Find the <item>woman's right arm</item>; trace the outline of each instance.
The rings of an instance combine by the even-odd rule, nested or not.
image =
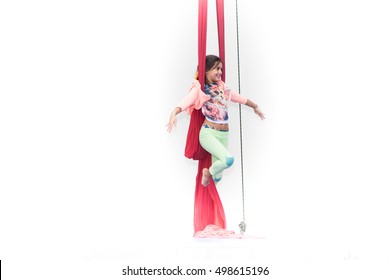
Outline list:
[[[176,115],[184,111],[188,108],[193,105],[196,99],[197,90],[194,86],[190,91],[179,103],[174,109],[170,115],[169,121],[167,125],[166,125],[168,133],[169,132],[171,132],[174,127],[175,127],[177,122]]]
[[[169,131],[170,133],[175,126],[176,126],[177,122],[177,120],[176,115],[182,112],[182,109],[180,107],[176,107],[172,112],[170,116],[168,124],[166,125],[168,133]]]

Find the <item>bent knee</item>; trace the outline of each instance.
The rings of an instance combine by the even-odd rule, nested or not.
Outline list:
[[[226,160],[226,165],[229,167],[233,165],[234,161],[234,157],[227,157]]]

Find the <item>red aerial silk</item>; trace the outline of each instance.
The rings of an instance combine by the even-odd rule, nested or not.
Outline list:
[[[202,169],[211,167],[211,155],[202,148],[199,142],[199,132],[204,121],[204,117],[200,110],[193,110],[190,121],[185,150],[185,156],[198,161],[198,172],[196,178],[196,182],[194,206],[194,235],[199,231],[203,230],[209,225],[214,225],[223,229],[226,229],[226,221],[223,206],[213,180],[211,179],[210,184],[206,187],[201,186],[202,174]],[[199,0],[198,29],[198,74],[200,85],[204,91],[206,45],[207,23],[207,0]],[[219,51],[219,56],[224,63],[224,68],[226,70],[225,63],[224,28],[224,0],[216,0],[217,10],[218,33]],[[224,69],[222,80],[225,81],[225,71]]]

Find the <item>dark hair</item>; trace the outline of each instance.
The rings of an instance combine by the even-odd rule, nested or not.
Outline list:
[[[207,55],[206,57],[205,70],[205,74],[210,70],[218,63],[223,63],[221,59],[217,56],[213,55]],[[197,67],[196,79],[198,79],[198,74],[199,70]],[[207,80],[205,75],[205,84],[206,82],[207,84]]]
[[[213,68],[216,64],[222,62],[221,58],[217,57],[219,56],[211,55],[207,55],[206,58],[206,67],[205,72],[207,72]]]

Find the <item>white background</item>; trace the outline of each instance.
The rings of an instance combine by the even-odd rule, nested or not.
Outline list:
[[[131,248],[147,248],[149,260],[161,250],[161,244],[168,244],[164,250],[175,249],[176,264],[180,264],[180,250],[197,250],[192,240],[194,184],[197,164],[183,156],[189,116],[180,114],[175,132],[168,134],[165,129],[170,112],[185,94],[195,72],[197,61],[197,1],[82,1],[1,1],[0,9],[0,257],[3,261],[3,275],[10,279],[53,279],[53,273],[57,273],[55,279],[83,279],[92,274],[95,279],[113,279],[127,259],[135,255]],[[262,245],[273,251],[273,244],[279,244],[275,262],[282,271],[283,263],[299,259],[360,260],[359,267],[366,267],[365,261],[390,261],[389,222],[390,205],[388,199],[390,157],[388,125],[390,118],[388,96],[390,92],[390,49],[388,8],[385,1],[257,1],[241,0],[239,4],[239,21],[241,93],[259,104],[268,119],[262,121],[247,107],[242,111],[246,219],[249,235],[262,237]],[[238,106],[233,104],[230,111],[231,124],[230,149],[236,157],[235,165],[227,171],[218,188],[226,213],[228,228],[237,231],[242,215],[239,128]],[[226,60],[226,84],[238,91],[235,1],[225,0]],[[217,54],[215,2],[209,1],[208,53]],[[358,272],[353,268],[341,270],[348,276]],[[97,270],[107,266],[106,276]]]

